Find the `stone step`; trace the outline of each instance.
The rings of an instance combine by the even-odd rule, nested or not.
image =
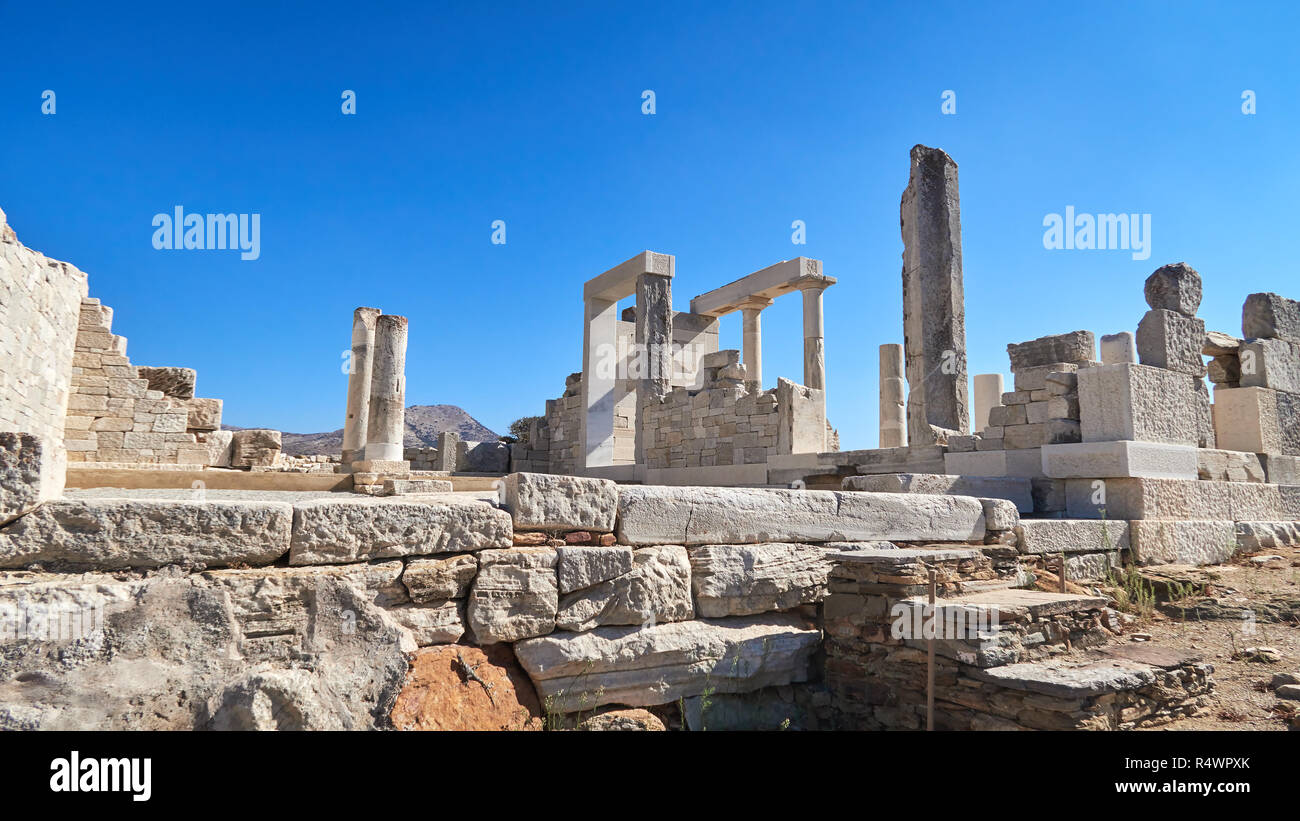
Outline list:
[[[942,495],[696,487],[628,486],[619,486],[617,531],[620,543],[635,545],[680,544],[748,544],[766,542],[903,541],[983,541],[987,529],[983,505],[975,498]]]
[[[1107,606],[1105,597],[1067,593],[1057,593],[1030,589],[1006,588],[956,594],[937,599],[936,608],[941,619],[951,610],[964,609],[969,612],[982,611],[991,614],[996,613],[999,621],[1025,621],[1095,609]],[[929,605],[926,597],[914,597],[901,601],[910,609]]]
[[[1208,676],[1211,667],[1199,663],[1199,658],[1193,654],[1149,644],[1118,644],[1099,650],[1079,652],[1048,660],[1020,663],[972,671],[972,677],[1012,689],[1037,693],[1058,698],[1087,698],[1104,694],[1136,690],[1158,683],[1161,672],[1170,672],[1185,668],[1194,668],[1203,678]]]
[[[910,473],[882,473],[878,474],[846,477],[842,485],[845,491],[858,491],[955,495],[982,498],[1002,499],[1013,502],[1020,513],[1029,513],[1033,511],[1033,500],[1030,480],[1022,477],[997,477]]]
[[[1129,548],[1129,525],[1128,521],[1077,519],[1022,519],[1016,530],[1019,541],[1019,551],[1028,554],[1080,553],[1108,553]]]
[[[1109,479],[1072,479],[1066,481],[1066,509],[1069,516],[1080,519],[1151,520],[1186,520],[1263,521],[1288,519],[1282,493],[1278,485],[1265,483],[1153,478],[1113,478]]]

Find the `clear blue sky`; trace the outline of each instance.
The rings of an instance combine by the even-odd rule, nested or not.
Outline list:
[[[933,3],[341,4],[67,4],[1,3],[0,203],[23,243],[89,272],[91,293],[111,306],[135,364],[195,366],[200,394],[225,398],[227,423],[303,432],[341,428],[346,385],[339,366],[358,304],[409,316],[408,403],[456,403],[497,431],[562,392],[565,374],[580,368],[582,281],[647,248],[676,255],[675,304],[773,262],[799,255],[820,258],[839,283],[825,294],[829,413],[847,448],[876,446],[878,344],[902,341],[899,209],[912,144],[942,146],[960,165],[970,372],[1007,371],[1006,343],[1081,328],[1103,333],[1134,329],[1145,308],[1141,283],[1161,263],[1186,260],[1204,275],[1208,326],[1238,334],[1243,296],[1268,289],[1300,297],[1295,259],[1300,15],[1293,4],[1013,4]],[[261,259],[243,262],[235,252],[154,250],[152,216],[179,205],[192,212],[261,213]],[[1043,217],[1071,205],[1081,212],[1151,213],[1153,253],[1143,262],[1120,250],[1044,250]],[[803,376],[799,299],[788,296],[764,313],[765,382]],[[740,347],[739,316],[723,319],[723,347]],[[357,91],[357,115],[340,113],[342,90]],[[807,222],[807,245],[791,245],[792,220]],[[1242,90],[1256,91],[1258,114],[1241,114]],[[489,242],[495,219],[507,221],[507,245]],[[56,91],[56,115],[41,115],[42,90]],[[642,90],[657,92],[657,114],[642,115]],[[941,114],[941,93],[957,92],[957,115]]]

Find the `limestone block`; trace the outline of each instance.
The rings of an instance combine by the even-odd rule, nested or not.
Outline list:
[[[289,504],[274,502],[213,502],[96,499],[50,501],[0,529],[0,567],[20,567],[35,562],[99,568],[156,567],[171,564],[202,564],[218,566],[236,563],[259,565],[275,561],[287,553],[293,513]]]
[[[1075,373],[1080,369],[1076,363],[1058,362],[1048,364],[1023,368],[1013,372],[1015,392],[1019,393],[1046,390],[1050,380],[1055,374],[1068,373]]]
[[[504,478],[505,506],[511,513],[515,528],[522,530],[588,530],[598,532],[613,532],[619,500],[617,486],[612,480],[529,473],[513,473]]]
[[[1266,470],[1260,454],[1216,449],[1197,449],[1198,478],[1208,480],[1246,482],[1268,482]]]
[[[406,564],[401,579],[412,601],[421,604],[436,602],[447,599],[464,598],[468,593],[469,587],[478,570],[478,559],[472,554],[455,554],[450,556],[411,560]]]
[[[635,545],[788,542],[863,541],[886,540],[982,540],[985,527],[981,505],[973,498],[940,495],[698,487],[620,486],[619,495],[618,535],[620,543]]]
[[[1240,387],[1262,387],[1294,393],[1300,393],[1300,342],[1281,339],[1249,339],[1244,341],[1238,358]]]
[[[465,606],[463,602],[449,600],[426,604],[410,604],[394,606],[386,609],[387,614],[402,627],[410,631],[416,645],[422,647],[457,642],[465,633]]]
[[[220,429],[223,404],[223,400],[211,398],[190,398],[185,402],[188,413],[186,428],[192,431],[215,431]]]
[[[63,469],[56,449],[48,439],[25,433],[0,432],[0,525],[4,525],[32,510],[43,501],[57,497],[63,487]]]
[[[1132,557],[1140,565],[1168,564],[1212,565],[1225,563],[1230,560],[1237,548],[1235,524],[1231,521],[1135,521],[1130,523],[1130,538]]]
[[[473,499],[426,503],[398,499],[350,498],[345,500],[315,499],[297,503],[294,510],[290,565],[337,563],[417,555],[473,551],[511,546],[512,536],[509,515],[485,502]]]
[[[383,484],[383,496],[422,495],[453,492],[454,486],[450,480],[422,479],[384,479]]]
[[[1033,554],[1109,552],[1125,549],[1129,546],[1129,522],[1115,520],[1047,519],[1022,519],[1016,530],[1019,542],[1018,547],[1021,553]]]
[[[479,555],[480,569],[469,595],[467,611],[469,626],[478,645],[516,641],[527,638],[546,635],[554,630],[558,604],[558,594],[555,569],[558,555],[554,549],[543,547],[513,548],[486,550]]]
[[[1043,476],[1041,451],[1040,447],[1008,450],[986,450],[968,453],[947,453],[944,457],[944,468],[947,473],[968,476],[1005,477],[1022,477],[1031,478]]]
[[[1259,453],[1300,455],[1300,448],[1288,445],[1295,436],[1284,434],[1281,416],[1290,406],[1279,402],[1279,393],[1270,389],[1257,387],[1235,388],[1216,388],[1214,395],[1213,418],[1217,446],[1223,449]],[[1300,417],[1291,421],[1300,424]]]
[[[1235,522],[1238,550],[1250,552],[1300,545],[1300,523],[1292,521],[1262,521],[1258,522]]]
[[[1202,283],[1200,275],[1192,268],[1185,263],[1180,262],[1161,267],[1148,277],[1144,286],[1144,295],[1148,305],[1153,309],[1163,309],[1177,312],[1188,317],[1194,317],[1199,307],[1202,297]]]
[[[1238,354],[1242,340],[1225,333],[1214,331],[1207,331],[1202,350],[1202,354],[1209,357],[1234,356]]]
[[[1300,485],[1300,457],[1277,454],[1260,454],[1259,458],[1264,468],[1266,476],[1265,481],[1272,484],[1285,485]]]
[[[1222,385],[1232,388],[1239,387],[1241,377],[1240,360],[1237,354],[1215,356],[1207,365],[1207,375],[1210,381],[1216,385]]]
[[[1093,367],[1079,371],[1080,418],[1082,442],[1129,440],[1176,444],[1197,445],[1201,436],[1197,413],[1198,402],[1193,378],[1187,375],[1145,365],[1122,364]]]
[[[233,432],[231,465],[235,467],[274,466],[281,450],[281,431],[265,429],[247,429]]]
[[[556,712],[586,711],[609,703],[636,707],[670,703],[705,692],[730,693],[807,681],[812,654],[821,643],[820,632],[797,617],[780,613],[756,616],[663,623],[644,629],[636,627],[603,627],[584,633],[560,633],[515,644],[516,655],[550,709]]]
[[[662,622],[687,620],[694,616],[691,594],[691,568],[686,549],[680,546],[655,546],[634,550],[634,568],[627,573],[575,592],[561,600],[555,622],[558,629],[582,632],[603,625],[646,625]]]
[[[216,467],[230,467],[233,456],[233,431],[225,430],[218,430],[210,432],[198,434],[200,443],[206,447],[207,453],[204,464]]]
[[[843,489],[847,491],[940,494],[1005,499],[1013,502],[1017,509],[1023,512],[1032,512],[1032,499],[1029,479],[1020,477],[994,477],[929,474],[900,473],[896,474],[880,474],[846,477],[842,482]]]
[[[1090,442],[1044,446],[1042,450],[1043,471],[1048,477],[1062,479],[1091,478],[1146,477],[1193,479],[1198,477],[1198,449],[1192,446],[1121,440],[1106,442]]]
[[[1201,352],[1205,336],[1205,321],[1170,310],[1154,309],[1145,314],[1138,326],[1136,337],[1138,356],[1141,364],[1167,369],[1194,376],[1204,376],[1205,367]]]
[[[186,400],[194,398],[197,375],[195,369],[175,367],[142,367],[135,368],[139,377],[147,381],[149,389],[161,391],[165,395],[173,398]]]
[[[1116,551],[1107,553],[1088,553],[1068,555],[1066,559],[1067,573],[1067,579],[1072,582],[1099,581],[1109,580],[1112,575],[1112,570],[1121,566],[1120,552]]]
[[[1137,362],[1136,346],[1133,334],[1126,331],[1115,334],[1103,335],[1100,341],[1101,364],[1129,364]]]
[[[607,581],[631,572],[635,565],[633,548],[615,545],[594,547],[567,547],[558,549],[557,574],[560,594],[566,594]]]
[[[1300,303],[1273,293],[1257,293],[1247,296],[1243,307],[1242,333],[1245,338],[1273,338],[1300,341]]]
[[[1064,363],[1079,366],[1095,360],[1095,339],[1092,331],[1076,331],[1064,334],[1044,336],[1027,342],[1008,344],[1007,349],[1013,373],[1057,363]]]
[[[1132,478],[1106,480],[1101,496],[1089,480],[1071,480],[1067,486],[1067,508],[1071,516],[1096,517],[1100,515],[1099,507],[1104,507],[1106,518],[1132,520],[1266,520],[1282,516],[1282,503],[1277,486],[1268,484],[1203,480]]]
[[[1020,513],[1016,504],[1005,499],[993,498],[980,498],[984,510],[986,523],[986,532],[991,533],[996,533],[1014,530],[1020,521]],[[1032,489],[1031,491],[1031,506],[1032,504]]]
[[[690,548],[691,581],[698,615],[702,618],[751,615],[772,611],[789,610],[803,604],[813,604],[824,599],[830,569],[834,563],[831,556],[840,552],[841,548],[824,545],[765,543],[754,545],[705,545]]]

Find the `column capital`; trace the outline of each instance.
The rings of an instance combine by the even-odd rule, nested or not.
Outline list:
[[[742,311],[747,310],[760,311],[772,305],[775,299],[758,296],[752,296],[737,304]]]
[[[796,288],[802,291],[807,291],[811,290],[822,291],[836,283],[837,279],[833,277],[813,275],[811,276],[805,276],[795,280],[791,284]]]

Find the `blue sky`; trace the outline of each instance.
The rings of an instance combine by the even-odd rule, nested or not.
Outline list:
[[[409,316],[408,403],[457,403],[494,430],[541,409],[581,364],[581,283],[646,248],[677,255],[674,304],[786,257],[815,256],[839,282],[825,294],[829,414],[847,448],[876,446],[878,344],[902,341],[899,206],[914,143],[944,147],[960,165],[969,371],[1007,371],[1006,343],[1082,328],[1104,333],[1134,329],[1145,309],[1141,283],[1160,264],[1186,260],[1204,276],[1207,326],[1238,334],[1244,295],[1269,289],[1300,298],[1295,256],[1300,14],[1293,4],[1096,3],[1048,10],[1041,4],[596,3],[588,4],[80,4],[0,2],[0,203],[23,243],[89,272],[91,293],[111,306],[135,364],[197,367],[200,394],[224,398],[226,423],[303,432],[341,428],[347,380],[338,367],[358,304]],[[152,218],[179,205],[188,211],[261,214],[261,258],[247,262],[234,251],[154,250]],[[1135,261],[1127,250],[1045,250],[1043,217],[1072,205],[1079,213],[1150,213],[1152,257]],[[764,380],[803,376],[799,298],[785,297],[764,313]],[[723,347],[740,347],[739,315],[723,318]],[[342,90],[356,90],[357,114],[341,114]],[[807,245],[790,243],[794,219],[807,223]],[[656,114],[641,114],[643,89],[655,90]],[[942,92],[956,91],[957,114],[941,113]],[[43,90],[56,91],[56,114],[41,114]],[[507,244],[490,243],[496,219],[507,222]],[[1256,92],[1257,114],[1241,113],[1244,89]]]

